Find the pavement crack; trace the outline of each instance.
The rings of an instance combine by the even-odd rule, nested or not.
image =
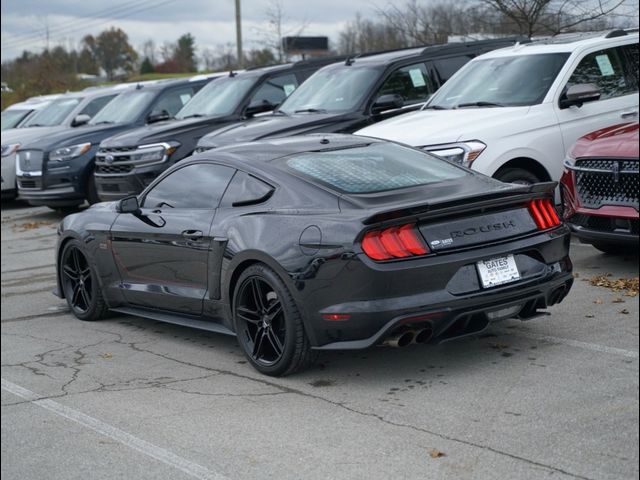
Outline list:
[[[24,321],[46,317],[50,317],[66,315],[71,312],[67,309],[63,309],[65,310],[51,311],[42,313],[23,316],[4,319],[1,320],[2,323],[8,323]],[[5,333],[2,334],[5,335]]]
[[[184,365],[238,378],[253,381],[280,390],[280,393],[291,393],[324,402],[358,415],[374,419],[393,427],[408,429],[440,438],[444,440],[480,449],[516,460],[538,468],[543,468],[549,471],[556,472],[569,477],[582,480],[594,480],[590,478],[576,474],[555,466],[549,465],[482,444],[462,439],[413,425],[387,419],[381,415],[370,412],[365,412],[349,406],[342,402],[338,402],[293,388],[281,385],[265,379],[260,379],[228,370],[218,369],[196,364],[188,361],[178,359],[146,349],[138,347],[135,342],[124,343],[136,351],[147,353],[171,361]]]

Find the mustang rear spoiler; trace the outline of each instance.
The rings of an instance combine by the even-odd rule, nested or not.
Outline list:
[[[406,217],[417,217],[428,213],[432,216],[437,217],[460,213],[470,209],[477,210],[526,201],[536,197],[553,195],[558,182],[542,182],[529,185],[519,185],[508,191],[491,192],[485,195],[473,195],[447,199],[436,202],[422,202],[377,212],[363,220],[363,224],[370,225]]]

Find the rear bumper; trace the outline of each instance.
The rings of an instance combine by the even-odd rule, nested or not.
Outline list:
[[[433,332],[432,341],[437,342],[473,333],[481,323],[485,328],[488,321],[514,317],[529,318],[538,314],[540,310],[559,302],[568,292],[573,282],[571,261],[569,257],[570,231],[565,225],[554,230],[514,240],[430,256],[419,259],[387,263],[370,261],[363,253],[352,257],[332,256],[320,265],[314,279],[296,283],[295,297],[298,304],[305,314],[305,325],[313,347],[320,349],[358,349],[375,345],[398,330],[430,327]],[[477,266],[478,261],[513,254],[521,280],[489,288],[482,288]],[[489,315],[485,313],[517,305],[521,306],[503,316]],[[472,317],[474,328],[459,325]]]
[[[518,318],[525,320],[546,314],[543,309],[561,302],[569,292],[573,282],[571,261],[567,258],[548,266],[546,272],[535,280],[488,290],[472,297],[462,298],[437,304],[429,304],[429,299],[433,297],[434,291],[410,298],[387,299],[375,303],[375,307],[368,311],[360,310],[353,314],[348,322],[359,324],[359,334],[352,330],[351,334],[360,335],[361,339],[331,342],[313,348],[321,350],[362,349],[379,344],[389,335],[406,330],[417,330],[428,328],[434,332],[429,343],[438,343],[478,333],[486,328],[491,322],[511,318]],[[393,312],[391,319],[385,322],[376,321],[376,317],[389,315],[389,311],[381,312],[386,306]],[[341,311],[349,311],[343,307]],[[403,308],[396,307],[403,304]]]

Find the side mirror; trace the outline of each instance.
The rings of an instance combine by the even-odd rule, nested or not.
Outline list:
[[[156,123],[162,121],[169,120],[171,117],[169,113],[165,110],[160,110],[162,111],[153,111],[148,115],[147,119],[147,123],[149,124]]]
[[[126,213],[137,214],[140,212],[140,208],[137,196],[129,196],[119,200],[116,209],[118,213]]]
[[[600,89],[595,84],[578,84],[570,86],[560,101],[560,108],[567,108],[571,106],[576,106],[581,107],[583,103],[594,101],[597,101],[601,95]]]
[[[90,116],[86,114],[78,114],[73,120],[71,124],[72,127],[75,127],[87,124],[91,119],[91,116]]]
[[[376,114],[386,110],[401,108],[404,106],[404,102],[402,96],[395,94],[386,94],[378,97],[372,107],[372,113]]]
[[[264,98],[263,100],[255,103],[250,104],[245,110],[245,115],[249,117],[254,115],[260,113],[268,112],[274,110],[278,105],[270,102]]]

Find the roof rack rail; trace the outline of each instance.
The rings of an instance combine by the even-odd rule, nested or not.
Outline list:
[[[440,51],[451,52],[456,52],[461,50],[465,50],[476,47],[480,45],[488,45],[505,43],[521,43],[519,44],[531,43],[531,38],[524,36],[511,36],[507,37],[477,40],[473,40],[462,42],[451,43],[428,46],[424,49],[422,53],[432,53]]]
[[[426,44],[424,45],[420,45],[400,48],[384,50],[377,51],[367,52],[356,54],[351,55],[352,58],[362,58],[370,56],[384,54],[388,53],[401,52],[405,51],[418,49],[427,47],[432,44]],[[433,44],[436,45],[441,45],[439,44]]]
[[[292,65],[300,65],[320,63],[336,63],[344,60],[349,57],[346,55],[332,55],[330,56],[324,56],[314,57],[296,61]]]
[[[605,36],[604,34],[604,38],[615,38],[628,35],[627,31],[622,29],[617,29],[609,31]]]

